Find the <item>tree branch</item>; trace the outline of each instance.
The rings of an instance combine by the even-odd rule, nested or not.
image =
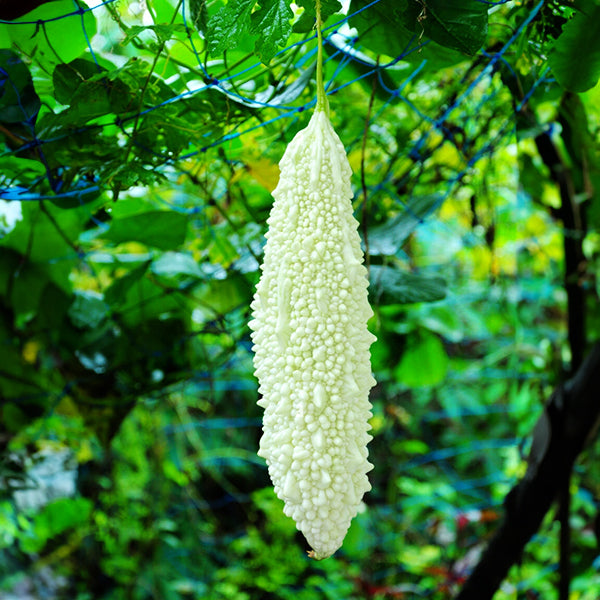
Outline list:
[[[571,155],[572,167],[568,167],[563,160],[549,132],[547,131],[536,136],[535,141],[540,156],[550,171],[551,177],[559,189],[561,204],[558,214],[564,224],[565,289],[567,296],[567,313],[569,345],[571,353],[571,374],[577,370],[582,362],[586,344],[585,309],[585,296],[581,281],[581,277],[585,270],[585,256],[583,250],[583,240],[585,236],[583,209],[577,199],[577,195],[585,191],[581,188],[585,179],[582,172],[584,165],[578,163],[578,156]],[[577,126],[574,115],[577,111],[581,102],[577,96],[568,93],[562,98],[559,119],[562,129],[562,136],[566,149],[573,145],[571,138],[582,132],[572,133]]]
[[[455,600],[491,600],[512,565],[518,562],[526,544],[539,528],[544,517],[556,499],[575,460],[587,442],[596,432],[600,419],[600,403],[598,399],[597,374],[600,369],[600,341],[593,346],[590,353],[574,377],[555,389],[533,431],[533,440],[525,476],[511,491],[505,499],[505,517],[476,566]]]

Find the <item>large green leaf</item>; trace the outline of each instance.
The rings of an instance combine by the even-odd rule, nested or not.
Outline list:
[[[173,211],[162,211],[154,210],[113,220],[109,230],[101,235],[102,237],[117,244],[130,241],[135,241],[164,250],[169,250],[177,248],[184,242],[187,231],[188,219],[186,215]]]
[[[403,210],[383,224],[371,228],[368,232],[369,248],[370,254],[377,255],[391,256],[396,255],[410,234],[422,223],[423,219],[430,215],[436,208],[439,203],[439,198],[434,194],[423,196],[418,196],[410,199]]]
[[[112,113],[120,115],[138,108],[137,91],[141,79],[146,76],[145,68],[139,68],[137,62],[130,61],[120,68],[108,73],[94,63],[84,59],[76,59],[70,63],[58,65],[54,70],[53,78],[56,100],[71,106],[53,118],[63,127],[74,127],[83,125],[92,119]]]
[[[182,277],[204,278],[204,273],[198,264],[191,255],[178,252],[166,252],[152,263],[151,269],[154,274],[170,279],[174,279]]]
[[[68,315],[74,326],[80,329],[97,327],[109,316],[109,308],[101,294],[87,290],[80,290],[75,292],[73,301],[68,311]]]
[[[172,317],[186,314],[189,309],[184,297],[177,293],[166,293],[164,286],[158,285],[146,278],[142,278],[133,283],[125,295],[124,301],[120,307],[120,320],[129,327],[135,327],[142,322],[149,322],[156,319],[163,320],[168,316]]]
[[[44,289],[53,279],[59,279],[61,274],[56,272],[56,269],[51,266],[39,264],[27,260],[25,256],[9,248],[2,248],[0,255],[0,296],[4,297],[5,301],[11,305],[15,315],[34,315],[38,309]],[[67,284],[67,273],[62,271],[63,283]]]
[[[425,1],[405,0],[381,0],[376,4],[350,18],[350,24],[359,30],[361,43],[377,53],[392,56],[397,56],[428,39],[448,49],[472,55],[480,49],[487,37],[487,5],[482,2],[458,0],[429,0]],[[355,12],[371,4],[369,0],[351,0],[350,13]],[[417,56],[406,57],[420,60],[427,58],[427,44]],[[455,62],[457,57],[449,55],[450,61]]]
[[[397,56],[401,54],[409,47],[410,43],[416,36],[408,29],[404,15],[406,0],[381,0],[367,10],[363,10],[350,18],[350,25],[358,29],[360,36],[360,43],[376,53],[391,56]],[[349,13],[351,14],[371,4],[371,0],[352,0]]]
[[[220,8],[210,19],[208,23],[208,32],[209,48],[210,52],[215,54],[223,52],[225,50],[235,48],[239,40],[249,30],[249,25],[250,15],[255,4],[255,0],[239,0],[235,2],[230,2]]]
[[[7,156],[2,156],[2,167],[3,175],[6,177],[14,178],[20,181],[29,180],[44,174],[45,170],[43,164],[38,161],[26,158],[21,158],[14,155],[9,155]]]
[[[256,45],[256,49],[262,61],[266,63],[270,61],[278,50],[278,47],[282,47],[287,40],[291,32],[291,19],[293,15],[287,0],[271,0],[267,2],[263,0],[260,9],[252,13],[251,18],[251,25],[250,29],[251,33],[259,35]]]
[[[204,315],[205,320],[210,320],[220,315],[225,315],[242,306],[248,306],[252,296],[252,288],[247,278],[237,273],[234,273],[224,279],[213,279],[206,282],[195,292],[195,297],[198,302],[198,313]]]
[[[249,33],[259,36],[256,42],[256,50],[263,62],[269,62],[276,52],[278,47],[283,45],[287,40],[291,32],[291,19],[293,15],[288,2],[284,0],[264,0],[260,2],[260,8],[254,11],[256,0],[238,0],[229,2],[220,8],[209,20],[208,27],[209,50],[215,55],[229,49],[236,48],[243,36]]]
[[[42,5],[11,23],[6,29],[9,39],[2,39],[0,43],[3,47],[7,47],[10,42],[23,53],[30,56],[47,71],[51,72],[55,65],[62,63],[68,63],[83,53],[88,47],[89,42],[96,33],[96,21],[93,11],[86,11],[83,15],[77,14],[73,0],[57,0]],[[81,3],[81,8],[87,8],[85,4]]]
[[[370,284],[369,293],[374,304],[378,305],[401,304],[424,302],[431,302],[443,299],[446,294],[445,290],[446,284],[442,278],[431,278],[404,272],[391,266],[370,265]]]
[[[485,2],[458,0],[423,0],[408,2],[407,16],[412,30],[421,35],[421,33],[435,42],[445,47],[471,55],[475,54],[484,44],[487,38],[488,6]]]
[[[549,64],[558,82],[565,88],[574,92],[583,92],[595,86],[600,78],[600,6],[593,6],[586,14],[579,12],[565,25],[549,56]]]
[[[80,86],[86,81],[96,76],[106,70],[100,68],[92,61],[80,58],[78,58],[67,64],[60,64],[55,68],[52,76],[56,99],[63,104],[67,105],[73,103],[73,96]]]
[[[84,224],[89,217],[85,207],[64,211],[45,202],[23,202],[22,207],[23,218],[0,242],[0,251],[4,252],[4,248],[11,248],[21,255],[25,264],[36,263],[47,273],[49,279],[65,290],[70,289],[69,274],[74,262],[78,260],[75,244]]]

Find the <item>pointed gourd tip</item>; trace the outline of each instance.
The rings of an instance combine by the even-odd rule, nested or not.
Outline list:
[[[307,551],[307,553],[308,557],[318,561],[324,560],[332,555],[328,553],[324,554],[320,554],[314,550],[309,550],[311,551]]]

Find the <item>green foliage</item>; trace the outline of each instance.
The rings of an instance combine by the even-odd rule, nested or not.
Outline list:
[[[442,343],[438,337],[426,331],[424,331],[415,336],[409,336],[406,347],[401,360],[394,373],[398,381],[409,387],[432,386],[440,384],[446,376],[448,368],[448,358]]]
[[[403,17],[403,5],[391,0],[382,0],[374,6],[372,10],[360,12],[350,20],[350,24],[360,30],[362,43],[378,54],[395,55],[401,54],[409,45],[413,35]],[[365,0],[353,0],[350,7],[351,13],[365,7],[369,2]]]
[[[370,285],[369,290],[373,303],[379,306],[394,304],[406,304],[424,302],[432,302],[443,299],[445,295],[445,281],[440,278],[430,278],[412,274],[387,266],[371,265],[370,270]]]
[[[26,553],[39,553],[50,540],[69,531],[78,529],[85,530],[91,514],[92,508],[92,502],[85,498],[61,498],[50,503],[34,515],[31,524],[31,528],[26,528],[25,535],[19,537],[20,549]]]
[[[294,23],[293,30],[299,33],[305,32],[307,33],[313,31],[315,24],[316,12],[314,0],[299,0],[296,4],[304,9],[299,19]],[[321,11],[321,18],[324,24],[329,17],[341,11],[343,7],[338,0],[322,0],[320,5]]]
[[[0,54],[0,59],[5,66],[0,75],[2,93],[0,95],[0,122],[9,123],[29,123],[33,122],[41,106],[40,100],[34,89],[32,78],[26,64],[11,50],[1,49]]]
[[[338,555],[319,564],[306,558],[303,541],[271,490],[264,463],[255,455],[261,422],[246,319],[260,263],[266,220],[284,146],[306,122],[307,114],[289,108],[309,106],[314,94],[312,1],[298,2],[303,13],[294,17],[286,2],[189,2],[184,7],[176,0],[148,0],[146,13],[139,3],[113,3],[41,25],[0,23],[0,394],[0,596],[33,581],[42,565],[67,582],[55,597],[102,600],[223,598],[451,598],[473,562],[473,554],[501,519],[503,498],[525,469],[523,447],[550,391],[562,378],[568,359],[559,192],[534,143],[541,132],[550,131],[588,217],[580,279],[589,304],[588,337],[597,337],[600,258],[598,184],[599,87],[580,95],[580,102],[562,100],[564,89],[586,89],[597,80],[594,4],[547,2],[524,31],[518,29],[534,8],[527,2],[493,7],[481,2],[380,2],[350,18],[358,39],[352,49],[325,44],[332,117],[352,163],[354,200],[369,261],[374,333],[372,364],[378,385],[372,392],[371,490]],[[598,598],[597,551],[592,534],[598,494],[598,449],[592,446],[573,477],[573,598]],[[502,600],[537,592],[551,599],[555,593],[556,524],[548,519],[497,596]],[[45,454],[68,453],[75,492],[65,495],[31,476]],[[40,7],[20,22],[75,12],[75,3],[60,0]],[[344,18],[337,1],[323,2],[324,18],[336,23]],[[45,502],[27,505],[21,494],[37,492]],[[491,58],[516,34],[511,47],[489,68]],[[549,62],[558,83],[540,76]],[[367,0],[352,0],[350,11],[366,7]]]
[[[41,5],[3,29],[3,34],[0,38],[2,47],[6,48],[12,45],[25,55],[33,58],[47,73],[51,73],[54,67],[62,63],[67,63],[82,54],[88,46],[88,41],[96,32],[96,21],[92,12],[86,11],[82,15],[78,14],[77,8],[88,8],[83,2],[74,2],[70,0],[57,0]]]
[[[255,11],[256,0],[241,0],[234,2],[229,2],[220,8],[210,19],[208,25],[210,43],[209,48],[212,53],[216,54],[236,47],[244,35],[248,33],[258,38],[256,42],[256,51],[263,62],[268,62],[273,58],[279,47],[284,45],[291,32],[291,19],[293,15],[288,3],[284,0],[267,0],[260,3],[260,7]]]
[[[548,59],[553,72],[559,83],[568,90],[575,92],[581,92],[586,91],[594,87],[600,78],[600,8],[590,0],[569,21],[556,41]]]
[[[467,5],[459,0],[418,2],[404,0],[400,2],[392,0],[381,0],[370,10],[364,11],[353,17],[350,22],[360,31],[362,43],[378,54],[395,56],[407,53],[413,43],[429,39],[433,45],[432,49],[424,46],[423,52],[416,57],[408,55],[405,60],[421,60],[435,53],[437,44],[447,49],[473,55],[483,46],[487,36],[488,8],[485,3],[472,2]],[[368,0],[351,0],[351,12],[365,7],[369,4]],[[446,57],[453,61],[453,52]],[[456,56],[457,62],[461,58]]]
[[[485,3],[476,2],[466,5],[460,0],[429,0],[425,2],[411,2],[407,4],[406,15],[407,21],[411,26],[411,30],[421,33],[442,46],[472,55],[476,53],[486,41],[487,36],[488,8]]]
[[[164,250],[169,250],[177,248],[184,242],[188,224],[186,215],[171,211],[149,211],[123,216],[113,222],[108,230],[100,234],[105,240],[118,244],[130,241],[134,241]]]

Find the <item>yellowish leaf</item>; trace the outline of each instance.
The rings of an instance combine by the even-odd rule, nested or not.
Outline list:
[[[266,188],[270,193],[274,190],[279,180],[280,173],[278,165],[265,158],[251,158],[246,160],[245,164],[247,172],[262,186]]]

